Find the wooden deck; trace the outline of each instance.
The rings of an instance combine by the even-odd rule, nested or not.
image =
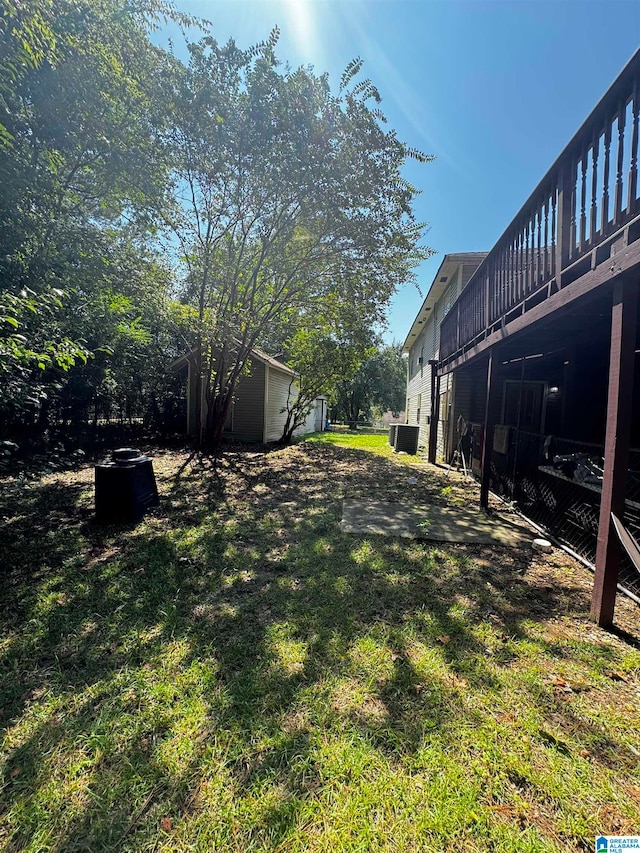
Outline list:
[[[640,49],[633,57],[563,151],[485,259],[441,324],[440,362],[438,371],[441,375],[480,355],[493,345],[564,308],[623,275],[640,268],[640,200],[638,196],[638,146],[640,99]]]
[[[548,334],[561,335],[568,320],[579,325],[581,334],[590,334],[589,303],[598,303],[603,316],[610,316],[610,343],[602,493],[598,529],[595,578],[592,601],[592,617],[602,626],[612,625],[622,543],[613,519],[623,518],[631,433],[640,282],[640,200],[638,196],[638,156],[640,100],[640,50],[637,51],[544,177],[472,277],[441,324],[439,362],[434,367],[434,380],[483,355],[488,365],[481,480],[481,506],[488,506],[492,443],[502,385],[500,376],[508,338],[517,350],[532,331],[540,348]]]

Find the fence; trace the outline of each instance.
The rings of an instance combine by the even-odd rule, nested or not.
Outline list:
[[[500,425],[493,437],[490,484],[494,492],[515,503],[522,513],[542,527],[590,563],[595,564],[601,495],[604,450],[602,445],[546,436]],[[640,542],[640,450],[632,450],[630,460],[623,522],[629,532]],[[640,573],[625,553],[621,562],[619,583],[635,596],[640,598]],[[471,444],[476,469],[481,441],[475,439],[482,429],[481,425],[471,424]]]

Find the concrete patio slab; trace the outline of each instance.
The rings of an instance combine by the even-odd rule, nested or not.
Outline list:
[[[491,517],[476,509],[460,507],[420,506],[374,500],[345,499],[343,503],[343,516],[340,524],[345,533],[372,534],[455,543],[480,544],[496,544],[518,547],[531,544],[536,535],[527,528],[497,517]]]

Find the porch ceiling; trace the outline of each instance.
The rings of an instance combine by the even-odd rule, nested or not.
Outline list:
[[[563,348],[577,341],[586,342],[609,340],[611,329],[612,284],[607,283],[594,290],[578,301],[573,301],[542,317],[536,322],[528,324],[510,333],[506,329],[503,338],[498,335],[458,359],[442,368],[439,372],[443,375],[457,369],[482,362],[488,358],[489,343],[496,347],[497,357],[504,362],[512,358],[549,353]],[[640,346],[640,332],[637,346]]]

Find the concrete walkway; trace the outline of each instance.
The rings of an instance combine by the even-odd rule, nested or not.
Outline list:
[[[426,507],[373,500],[344,499],[341,526],[344,532],[358,534],[372,534],[456,543],[479,544],[497,544],[518,547],[531,544],[536,535],[524,526],[516,525],[500,517],[491,517],[477,509],[430,506]]]

